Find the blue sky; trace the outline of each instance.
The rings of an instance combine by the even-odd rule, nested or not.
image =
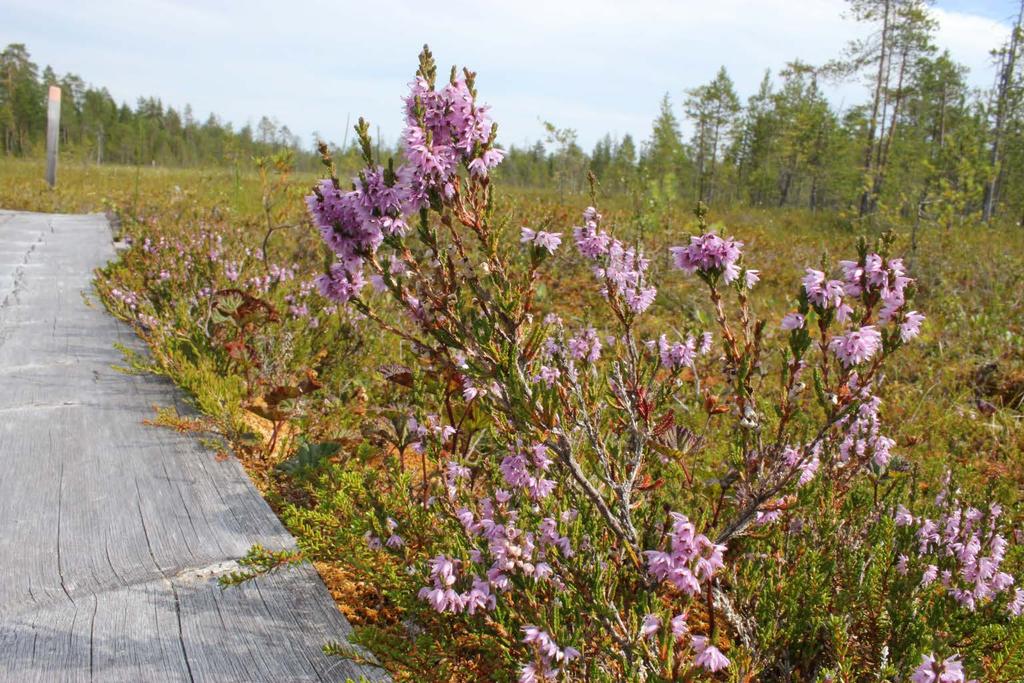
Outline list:
[[[36,62],[82,75],[91,83],[107,86],[116,99],[132,102],[140,95],[155,95],[179,109],[189,102],[200,119],[212,111],[239,126],[269,114],[309,141],[315,131],[340,143],[348,116],[366,115],[388,141],[396,138],[401,130],[400,97],[415,70],[417,53],[425,41],[431,45],[444,73],[452,62],[478,70],[481,99],[492,104],[502,144],[518,144],[542,137],[542,118],[577,130],[586,149],[606,132],[646,139],[663,93],[669,93],[678,109],[684,90],[710,80],[720,65],[726,65],[743,99],[755,90],[766,67],[776,72],[793,57],[817,64],[839,55],[845,43],[865,30],[847,17],[845,0],[521,0],[514,2],[451,0],[439,5],[408,1],[373,2],[341,0],[285,3],[269,0],[230,3],[213,0],[108,0],[103,3],[61,0],[0,0],[0,44],[26,42]],[[994,77],[987,52],[1004,41],[1018,0],[940,0],[933,11],[940,24],[936,42],[969,68],[971,85],[988,88]],[[838,107],[863,100],[864,85],[854,82],[830,87],[829,95]]]

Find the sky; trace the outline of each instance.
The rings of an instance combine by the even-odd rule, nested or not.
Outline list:
[[[646,140],[663,94],[669,94],[681,119],[684,91],[709,81],[724,64],[744,100],[756,90],[766,68],[776,72],[794,57],[816,65],[841,55],[846,43],[866,30],[848,16],[846,0],[447,0],[443,3],[357,0],[220,2],[216,0],[0,0],[0,44],[26,43],[35,63],[78,74],[91,84],[107,87],[116,100],[134,103],[138,96],[156,96],[180,110],[188,102],[201,121],[212,112],[239,127],[266,115],[277,119],[311,145],[314,134],[338,143],[346,138],[346,125],[365,115],[385,141],[395,141],[402,130],[401,97],[414,73],[420,48],[428,42],[444,75],[453,63],[476,70],[480,99],[492,106],[501,145],[524,144],[543,138],[543,119],[576,131],[585,150],[606,133]],[[995,78],[989,51],[1005,41],[1020,0],[937,0],[933,12],[939,24],[935,42],[969,69],[970,85],[987,89]],[[846,107],[866,99],[865,84],[855,81],[827,88],[834,106]]]

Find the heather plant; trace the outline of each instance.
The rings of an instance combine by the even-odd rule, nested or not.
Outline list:
[[[363,119],[355,128],[366,166],[348,186],[337,177],[325,146],[321,150],[330,174],[307,199],[310,215],[335,260],[316,283],[323,297],[372,321],[412,351],[411,367],[389,374],[405,389],[386,412],[391,473],[368,491],[367,547],[404,567],[416,597],[402,603],[426,624],[430,610],[488,638],[506,667],[525,682],[560,680],[665,680],[707,675],[740,677],[772,667],[765,630],[756,618],[757,590],[741,577],[758,559],[759,534],[782,533],[806,548],[805,524],[827,495],[831,511],[862,490],[873,491],[872,509],[888,501],[905,466],[883,424],[880,387],[886,362],[919,334],[924,317],[911,306],[915,286],[889,235],[859,242],[856,254],[832,267],[825,258],[793,289],[792,312],[771,323],[758,318],[752,300],[761,277],[741,243],[707,220],[707,208],[697,207],[695,234],[665,254],[648,254],[641,243],[620,238],[592,202],[575,227],[511,226],[495,217],[493,172],[503,158],[486,105],[478,104],[475,73],[454,70],[440,83],[431,54],[425,49],[406,100],[403,159],[377,160]],[[699,283],[712,326],[674,329],[648,315],[659,291],[651,259],[663,259]],[[1006,547],[989,534],[968,559],[972,572],[948,581],[952,597],[965,602],[964,582],[975,582],[974,600],[988,603],[1007,594],[1009,616],[1021,610],[1011,575],[998,569]],[[566,320],[545,310],[538,293],[550,264],[567,249],[592,273],[592,295],[586,307]],[[871,571],[909,572],[908,562],[887,566],[898,542],[883,516],[874,515],[849,551],[867,556]],[[879,665],[907,677],[937,636],[919,633]],[[803,677],[832,676],[822,663],[837,658],[820,654]],[[921,547],[921,554],[950,549],[937,543]]]
[[[309,248],[284,238],[303,216],[295,211],[290,220],[278,207],[296,204],[287,153],[259,161],[261,206],[251,219],[228,219],[222,206],[196,201],[188,192],[174,188],[170,203],[121,208],[126,226],[122,257],[99,272],[96,285],[111,311],[131,324],[152,350],[153,358],[142,366],[168,374],[194,396],[198,407],[210,418],[205,425],[231,438],[237,451],[249,451],[262,462],[295,439],[281,439],[299,424],[333,422],[323,417],[337,413],[337,401],[361,391],[352,366],[353,351],[366,343],[351,316],[337,314],[336,306],[316,294],[315,279],[318,265],[299,258]],[[316,393],[326,386],[332,395],[329,401],[321,400]],[[324,429],[315,425],[308,429],[314,436]]]

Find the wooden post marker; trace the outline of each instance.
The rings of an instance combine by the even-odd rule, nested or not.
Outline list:
[[[56,183],[56,173],[61,104],[61,89],[57,86],[50,86],[48,98],[47,133],[47,161],[46,180],[52,189]]]

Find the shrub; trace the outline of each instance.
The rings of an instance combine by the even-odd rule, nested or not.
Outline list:
[[[892,521],[907,465],[885,433],[878,390],[887,360],[916,337],[925,318],[910,306],[915,286],[889,235],[859,242],[857,255],[832,267],[809,268],[793,296],[793,310],[780,321],[759,320],[751,300],[760,279],[741,243],[708,223],[705,207],[697,208],[697,233],[665,255],[646,254],[642,244],[620,238],[592,205],[571,233],[523,226],[516,235],[493,218],[493,169],[503,160],[487,107],[478,103],[474,72],[453,70],[444,85],[426,48],[405,103],[404,159],[383,164],[373,157],[368,124],[360,118],[356,131],[366,166],[348,188],[337,178],[325,146],[320,149],[330,173],[307,199],[309,211],[335,261],[317,283],[322,296],[358,312],[416,351],[398,416],[391,423],[397,473],[376,493],[365,536],[372,550],[407,566],[425,622],[432,610],[488,637],[521,680],[660,680],[721,672],[783,671],[805,649],[797,676],[811,679],[844,659],[814,620],[795,648],[757,616],[769,597],[749,577],[775,571],[759,552],[767,533],[805,551],[835,514],[864,490],[873,491],[862,531],[843,534],[872,570],[891,578],[910,572]],[[965,512],[983,538],[966,561],[950,543],[921,544],[921,553],[952,551],[948,595],[969,607],[1001,604],[996,620],[1019,614],[1022,598],[1010,575],[999,570],[1007,545],[997,541],[997,515]],[[659,292],[650,259],[667,257],[674,268],[699,279],[714,329],[659,329],[644,316]],[[537,294],[545,272],[568,247],[593,274],[593,304],[569,322],[545,311]],[[916,631],[914,637],[877,639],[874,666],[907,677],[939,635]],[[799,591],[800,576],[792,576],[782,593]],[[901,508],[896,523],[916,520]],[[765,334],[769,324],[785,334]]]

